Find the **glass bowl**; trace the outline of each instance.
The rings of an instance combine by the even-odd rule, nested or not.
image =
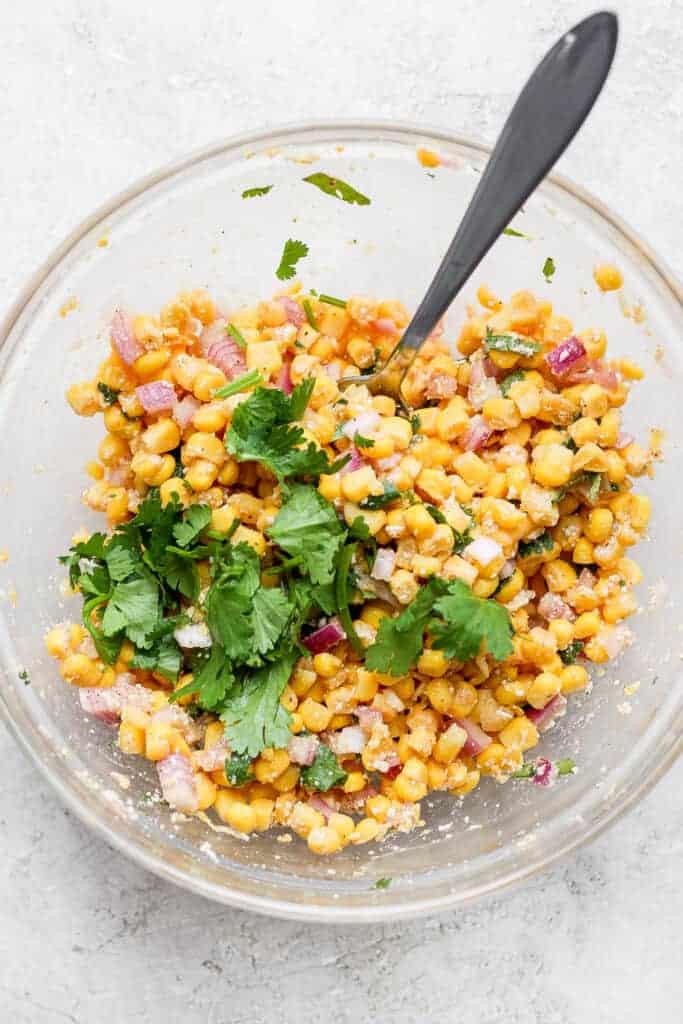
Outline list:
[[[606,827],[646,793],[680,751],[681,715],[680,658],[683,636],[671,610],[683,606],[682,552],[676,495],[680,477],[673,450],[643,487],[655,499],[650,539],[637,552],[649,585],[640,587],[643,610],[632,620],[637,640],[617,665],[595,669],[593,693],[573,696],[566,718],[544,737],[539,753],[576,759],[578,774],[547,790],[519,781],[501,787],[488,779],[462,803],[444,795],[422,801],[426,828],[372,846],[350,847],[332,859],[316,858],[301,841],[283,842],[272,834],[243,838],[178,815],[153,799],[156,777],[151,764],[123,756],[112,744],[112,731],[81,712],[75,690],[64,684],[44,648],[43,635],[50,623],[79,616],[81,600],[65,597],[58,558],[78,527],[100,525],[79,501],[86,479],[83,468],[103,434],[100,421],[77,419],[63,398],[70,382],[91,376],[106,350],[108,321],[115,306],[154,312],[179,290],[204,285],[227,307],[267,296],[279,285],[274,274],[286,238],[305,240],[311,252],[297,267],[304,285],[341,296],[359,292],[397,298],[414,308],[444,252],[487,158],[486,148],[446,133],[390,123],[313,124],[238,137],[200,152],[135,185],[83,223],[36,274],[11,311],[0,334],[1,539],[10,559],[0,566],[0,706],[15,735],[69,807],[114,846],[157,874],[211,899],[254,911],[314,921],[365,921],[405,917],[451,907],[495,891],[538,871]],[[683,433],[682,294],[659,259],[601,204],[569,183],[552,177],[534,195],[514,224],[526,237],[502,236],[449,313],[446,337],[453,337],[478,282],[485,281],[499,294],[530,287],[583,327],[606,328],[613,354],[635,358],[647,371],[646,383],[635,385],[626,416],[627,428],[642,438],[656,425],[671,439]],[[340,177],[373,199],[370,206],[347,205],[301,181],[317,169]],[[597,261],[618,263],[626,282],[620,293],[601,294],[591,279]],[[440,151],[447,164],[428,170],[415,158],[418,145]],[[268,195],[242,199],[244,189],[273,184]],[[541,267],[550,255],[558,269],[549,285]],[[387,890],[373,887],[381,876],[393,879]]]

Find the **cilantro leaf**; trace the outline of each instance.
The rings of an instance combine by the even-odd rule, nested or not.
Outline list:
[[[226,724],[226,736],[233,752],[249,754],[253,759],[266,747],[282,748],[287,746],[291,734],[289,726],[292,716],[279,702],[283,690],[290,677],[298,653],[291,649],[284,652],[276,661],[267,664],[254,672],[240,684],[236,684],[226,696],[226,702],[221,717]]]
[[[269,537],[291,556],[298,557],[314,584],[329,584],[334,577],[335,560],[347,534],[339,520],[334,506],[321,495],[316,488],[310,485],[297,484],[292,487],[288,498],[278,513],[272,525],[267,531]]]
[[[541,554],[552,549],[554,544],[553,536],[547,531],[544,531],[540,536],[533,540],[529,541],[520,541],[518,547],[518,557],[524,559],[534,555]]]
[[[374,884],[374,888],[380,890],[385,890],[389,888],[392,881],[392,877],[383,877],[376,880]]]
[[[423,586],[414,600],[395,618],[386,617],[381,620],[376,640],[366,651],[365,664],[368,669],[397,676],[404,676],[417,661],[423,648],[424,632],[432,612],[436,600],[446,592],[447,584],[443,579],[432,578]]]
[[[415,414],[411,415],[410,420],[413,436],[419,434],[421,427],[421,419],[419,414]]]
[[[354,627],[349,608],[350,600],[349,590],[351,563],[357,546],[354,542],[343,547],[338,563],[334,584],[334,593],[336,606],[342,626],[351,645],[356,652],[362,655],[364,651],[363,645]],[[354,527],[358,520],[358,516],[354,522]]]
[[[169,634],[161,638],[149,651],[137,650],[130,664],[132,668],[138,668],[157,672],[170,680],[174,681],[178,678],[182,665],[183,655],[173,636]]]
[[[553,275],[555,274],[556,268],[554,261],[551,257],[547,257],[544,263],[542,270],[543,275],[548,283],[552,280]]]
[[[104,555],[104,559],[111,579],[116,582],[121,582],[127,579],[131,574],[142,572],[143,564],[138,551],[132,548],[125,538],[115,536],[109,541]]]
[[[275,273],[279,280],[289,280],[295,276],[295,267],[298,261],[307,255],[309,251],[308,246],[299,240],[288,239],[285,244],[279,265]]]
[[[574,640],[563,649],[558,651],[560,658],[565,665],[569,665],[574,664],[583,650],[583,642],[580,640]]]
[[[181,697],[196,693],[198,703],[203,709],[215,711],[221,708],[226,696],[231,690],[235,683],[235,679],[226,658],[225,652],[218,643],[214,643],[208,657],[201,664],[199,671],[195,672],[191,681],[181,688],[175,691],[169,699],[172,703]]]
[[[299,384],[289,397],[278,388],[259,388],[236,408],[226,440],[226,449],[240,461],[260,461],[281,480],[289,476],[330,474],[345,463],[330,463],[325,452],[312,441],[302,448],[305,439],[302,427],[291,422],[302,418],[315,382],[310,379]]]
[[[208,505],[196,504],[187,509],[183,514],[182,520],[174,525],[172,532],[174,538],[179,546],[183,548],[188,547],[211,522],[211,509]]]
[[[430,504],[426,504],[425,507],[432,519],[436,522],[440,524],[446,524],[447,520],[444,514],[437,507]]]
[[[274,588],[270,589],[261,587],[254,595],[251,621],[254,650],[260,655],[265,655],[274,648],[291,618],[292,606],[283,592]]]
[[[487,350],[514,353],[528,358],[537,354],[541,349],[541,345],[533,340],[525,336],[513,333],[497,334],[487,328],[485,341],[484,343]]]
[[[371,201],[368,197],[359,192],[347,183],[338,178],[329,175],[323,172],[317,172],[304,178],[303,181],[311,184],[315,186],[325,193],[338,199],[351,204],[364,205],[369,205]]]
[[[253,780],[254,777],[251,770],[252,760],[247,753],[239,754],[232,753],[230,757],[226,759],[224,773],[233,787],[241,787]]]
[[[301,784],[307,788],[325,792],[335,786],[342,785],[348,777],[347,773],[341,768],[335,755],[329,747],[321,743],[318,747],[312,764],[301,769],[300,780]]]
[[[434,605],[434,612],[445,621],[434,620],[430,625],[430,631],[433,635],[435,648],[443,650],[447,658],[463,662],[478,655],[482,648],[482,642],[486,643],[486,651],[500,662],[514,651],[511,639],[512,631],[508,611],[498,602],[477,597],[463,581],[455,579],[449,583],[447,595],[438,599]]]
[[[508,397],[511,386],[516,382],[524,379],[525,375],[525,371],[520,368],[516,368],[509,374],[504,377],[500,383],[500,390],[504,397]]]
[[[160,611],[159,587],[151,575],[146,574],[115,584],[102,619],[102,628],[105,636],[110,637],[122,630],[126,630],[127,634],[134,642],[138,642],[140,637],[148,633],[158,620]]]
[[[260,564],[257,554],[246,544],[239,544],[227,550],[205,599],[205,607],[208,625],[212,636],[224,649],[229,659],[247,662],[252,653],[252,618],[253,598],[260,585]]]
[[[105,403],[109,406],[114,405],[118,399],[119,391],[113,389],[99,380],[97,387],[104,399]]]
[[[244,199],[247,198],[257,197],[265,195],[275,186],[272,185],[268,185],[266,186],[254,187],[244,190],[241,197]]]
[[[103,533],[95,533],[86,541],[77,543],[70,548],[69,554],[58,557],[61,563],[67,566],[70,585],[75,590],[79,585],[83,571],[80,563],[82,559],[93,559],[102,560],[104,556],[104,550],[107,539]]]
[[[353,438],[353,443],[359,448],[367,448],[374,447],[375,441],[372,439],[367,438],[356,432]]]
[[[82,614],[84,624],[95,644],[98,654],[105,664],[111,665],[115,663],[119,655],[124,638],[122,633],[112,637],[107,637],[100,626],[95,623],[93,617],[94,612],[106,602],[107,597],[95,596],[84,603]]]
[[[370,510],[375,510],[383,508],[387,505],[400,498],[400,493],[395,484],[391,481],[385,480],[383,483],[384,493],[381,495],[371,495],[360,502],[360,508]]]

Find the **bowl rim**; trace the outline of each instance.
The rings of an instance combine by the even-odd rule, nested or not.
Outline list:
[[[69,809],[111,846],[153,874],[205,898],[240,909],[284,919],[323,923],[365,923],[411,919],[471,904],[487,896],[509,889],[527,878],[547,870],[562,857],[596,838],[633,808],[653,788],[683,752],[683,734],[673,732],[669,748],[618,804],[613,804],[595,821],[535,861],[531,858],[516,868],[508,868],[491,881],[472,883],[466,893],[451,892],[408,902],[383,900],[361,906],[327,905],[321,906],[249,894],[186,873],[124,837],[97,812],[81,802],[76,791],[59,776],[53,774],[14,719],[0,689],[0,715],[19,744]],[[373,140],[402,141],[398,136],[465,147],[487,157],[492,150],[486,143],[433,126],[389,119],[343,118],[331,120],[319,119],[281,124],[271,128],[239,133],[198,148],[140,178],[96,208],[77,225],[28,278],[0,322],[0,351],[37,291],[67,255],[90,231],[132,200],[169,178],[231,150],[262,144],[291,144],[296,134],[296,144],[305,144],[307,135],[319,142],[321,133],[352,132]],[[683,287],[668,264],[619,216],[593,194],[562,175],[552,173],[544,179],[588,207],[627,241],[683,310]],[[0,674],[8,681],[0,665]]]

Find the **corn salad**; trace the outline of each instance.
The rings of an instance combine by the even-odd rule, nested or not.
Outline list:
[[[502,783],[515,776],[546,784],[557,771],[545,759],[525,760],[574,694],[590,685],[590,667],[616,656],[631,637],[622,621],[634,612],[641,570],[628,552],[649,526],[650,503],[631,483],[648,470],[652,455],[621,430],[622,408],[640,369],[624,360],[606,364],[606,337],[593,329],[574,334],[571,322],[526,290],[504,302],[482,285],[453,349],[437,331],[426,342],[403,383],[410,418],[388,396],[373,396],[363,384],[339,388],[339,378],[368,371],[388,357],[410,317],[401,303],[356,296],[344,302],[306,294],[296,282],[286,293],[224,317],[204,290],[179,295],[156,316],[114,314],[110,351],[93,379],[72,385],[66,398],[77,415],[102,415],[106,433],[92,462],[85,504],[105,515],[109,533],[75,537],[69,561],[72,584],[84,596],[84,624],[57,624],[45,638],[65,680],[79,688],[83,708],[117,729],[120,750],[156,762],[163,796],[179,812],[211,811],[240,834],[283,826],[302,837],[315,854],[329,854],[422,824],[420,803],[433,790],[464,797],[487,775]]]

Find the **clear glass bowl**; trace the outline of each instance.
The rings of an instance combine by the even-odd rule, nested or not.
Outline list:
[[[80,600],[64,597],[57,559],[78,527],[99,522],[79,502],[86,480],[83,468],[102,434],[101,422],[75,418],[63,399],[68,384],[92,374],[107,346],[107,324],[115,306],[154,312],[179,290],[203,284],[228,307],[267,296],[278,284],[274,274],[286,238],[301,238],[311,249],[297,269],[306,285],[331,294],[371,293],[416,305],[443,254],[487,157],[486,148],[447,134],[390,123],[299,126],[235,138],[192,156],[132,187],[81,225],[31,280],[2,327],[0,413],[3,461],[0,483],[1,541],[9,548],[9,561],[0,567],[0,706],[15,735],[66,803],[113,845],[159,875],[215,900],[256,911],[314,921],[363,921],[407,917],[464,903],[525,878],[602,830],[645,794],[680,751],[681,718],[680,653],[683,641],[672,609],[683,607],[683,579],[678,505],[679,465],[673,451],[644,486],[655,500],[650,539],[637,552],[653,592],[641,587],[642,612],[632,620],[637,639],[618,665],[596,670],[593,693],[572,697],[568,716],[543,739],[541,751],[551,757],[572,756],[580,766],[578,774],[547,791],[520,781],[501,787],[488,780],[462,803],[443,796],[423,801],[426,828],[320,860],[304,844],[262,835],[244,840],[170,813],[145,795],[156,788],[152,765],[122,755],[112,745],[112,731],[81,713],[76,692],[63,683],[42,642],[48,624],[79,614]],[[647,369],[647,381],[634,387],[626,416],[627,428],[642,437],[656,424],[673,440],[683,433],[682,296],[666,267],[612,213],[574,186],[553,177],[538,190],[514,224],[527,238],[502,237],[449,313],[452,338],[480,280],[501,294],[528,287],[548,298],[578,326],[606,328],[613,353],[636,358]],[[316,169],[345,179],[372,198],[371,206],[349,206],[301,181]],[[623,293],[602,295],[591,279],[597,261],[614,261],[625,273]],[[415,157],[419,145],[439,150],[450,164],[428,172]],[[243,189],[270,184],[276,187],[265,197],[241,199]],[[558,270],[547,285],[540,268],[551,255]],[[623,314],[638,303],[646,316],[641,324]],[[391,876],[391,888],[376,891],[374,880]],[[639,682],[636,695],[624,696],[623,685]],[[65,316],[59,314],[73,298],[78,306]]]

